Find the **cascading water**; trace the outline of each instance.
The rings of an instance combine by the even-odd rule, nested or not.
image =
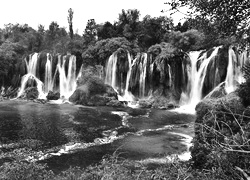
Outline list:
[[[139,96],[141,97],[145,97],[145,85],[147,65],[147,53],[143,53],[142,57],[142,61],[140,63],[140,74],[139,89]]]
[[[37,62],[38,57],[38,53],[34,53],[33,55],[30,55],[30,59],[28,63],[26,59],[25,59],[27,67],[27,70],[29,74],[34,74],[32,75],[36,76]]]
[[[69,61],[68,68],[68,72],[66,76],[66,56],[63,56],[63,62],[61,62],[61,59],[59,55],[58,59],[58,63],[57,67],[59,74],[59,80],[60,96],[66,99],[68,99],[73,93],[76,88],[77,84],[76,83],[76,57],[74,56],[70,56]]]
[[[173,85],[172,84],[172,81],[171,68],[169,64],[168,65],[169,80],[169,86]]]
[[[239,59],[239,64],[237,61],[237,56],[231,46],[230,45],[228,52],[229,57],[228,61],[227,74],[225,82],[225,89],[227,93],[228,93],[232,92],[236,90],[238,82],[239,83],[243,83],[244,81],[243,74],[241,70],[246,60],[247,60],[246,55],[245,56],[243,51],[242,55]]]
[[[35,81],[37,86],[36,86],[39,93],[38,98],[41,99],[45,99],[48,92],[54,90],[55,83],[57,76],[55,75],[59,74],[59,86],[60,94],[63,99],[68,99],[73,93],[76,88],[77,84],[76,83],[76,79],[80,76],[76,76],[76,57],[71,55],[69,57],[68,63],[66,67],[66,56],[63,56],[63,62],[61,62],[61,58],[60,60],[61,55],[58,56],[58,62],[57,67],[54,74],[52,72],[52,63],[53,57],[49,54],[47,54],[47,58],[45,66],[45,73],[44,82],[37,78],[37,74],[36,74],[38,63],[37,63],[39,56],[38,52],[33,54],[34,55],[30,55],[30,60],[27,62],[26,58],[25,60],[27,68],[27,74],[23,76],[21,82],[21,86],[17,96],[17,98],[24,94],[27,84],[31,81]],[[66,74],[67,71],[67,76]]]
[[[114,53],[109,57],[109,59],[106,66],[106,72],[105,83],[111,85],[115,90],[116,88],[116,78],[117,62],[117,55],[118,54]]]
[[[53,91],[53,84],[52,69],[52,59],[50,54],[48,52],[47,54],[47,61],[45,67],[45,81],[44,83],[45,93],[48,93],[49,91]]]
[[[44,93],[43,89],[43,85],[42,81],[39,80],[36,76],[37,63],[38,57],[38,53],[34,53],[33,55],[30,55],[30,59],[28,63],[26,59],[25,60],[27,68],[27,74],[22,77],[21,82],[21,86],[17,95],[17,98],[24,94],[27,83],[31,80],[31,81],[35,81],[37,85],[37,89],[39,94],[38,93],[38,97],[39,99],[43,99],[47,96]]]
[[[188,105],[189,107],[194,109],[194,108],[198,102],[202,99],[202,89],[204,85],[204,80],[207,73],[207,68],[209,63],[217,54],[220,47],[216,47],[213,51],[211,55],[208,57],[207,58],[207,53],[205,53],[200,57],[199,58],[201,51],[190,52],[189,55],[191,62],[191,71],[189,72],[188,79],[188,86],[190,86],[190,92],[185,96],[186,95],[182,95],[182,99],[179,101],[184,102],[184,105]],[[197,71],[197,62],[200,61],[201,63],[199,68]]]
[[[132,64],[132,59],[129,52],[127,52],[129,67],[129,69],[127,73],[126,82],[125,91],[123,97],[122,95],[123,100],[128,101],[132,101],[134,100],[134,96],[132,94],[128,89],[129,89],[129,85],[131,74],[133,63]]]

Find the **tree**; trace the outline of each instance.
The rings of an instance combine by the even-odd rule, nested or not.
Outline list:
[[[139,23],[140,12],[136,9],[130,9],[126,11],[123,8],[122,13],[119,14],[118,25],[118,32],[119,36],[123,36],[127,38],[129,40],[135,40],[137,36],[138,31]]]
[[[69,14],[68,15],[69,31],[70,33],[70,38],[73,39],[73,21],[72,23],[73,17],[73,13],[74,13],[72,9],[70,8],[68,11]]]
[[[250,23],[249,19],[250,15],[250,5],[249,0],[198,0],[200,1],[194,0],[171,0],[170,2],[164,3],[170,6],[170,10],[174,12],[179,11],[183,7],[189,7],[189,11],[187,11],[187,16],[194,18],[199,16],[204,18],[202,19],[208,19],[216,28],[217,32],[224,36],[236,35],[240,31],[242,30],[242,27],[246,27],[246,25]]]
[[[163,39],[164,36],[166,32],[172,30],[173,28],[173,20],[170,18],[164,17],[162,16],[155,18],[150,17],[152,16],[146,15],[140,23],[140,30],[138,34],[138,40],[139,46],[145,49],[146,49],[155,44],[159,44]]]
[[[110,38],[115,37],[117,36],[116,29],[116,27],[109,22],[108,21],[103,24],[105,25],[100,25],[98,29],[97,30],[98,40]]]
[[[179,31],[174,31],[170,33],[169,38],[169,43],[173,45],[173,46],[183,50],[183,51],[198,50],[200,46],[199,42],[200,43],[202,43],[204,39],[204,35],[198,31],[192,29],[182,33]]]
[[[89,19],[88,21],[85,29],[83,35],[84,38],[86,43],[89,44],[94,43],[97,39],[97,25],[94,19]]]

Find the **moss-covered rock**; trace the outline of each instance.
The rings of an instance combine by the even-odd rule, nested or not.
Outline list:
[[[117,106],[117,103],[111,103],[115,100],[119,101],[118,100],[117,92],[109,85],[105,84],[97,72],[95,67],[88,67],[87,69],[83,70],[82,75],[82,76],[78,81],[78,87],[69,99],[72,102],[78,104],[86,105],[91,106],[103,106],[107,105],[111,106],[112,104],[116,106]]]

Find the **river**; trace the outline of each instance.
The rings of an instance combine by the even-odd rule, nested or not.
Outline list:
[[[46,163],[50,169],[57,173],[67,169],[71,166],[76,166],[85,167],[91,164],[98,163],[104,155],[116,153],[125,158],[140,161],[144,163],[153,162],[165,162],[171,154],[178,154],[180,158],[184,160],[190,158],[190,154],[188,151],[194,132],[193,123],[194,125],[195,115],[173,111],[155,109],[125,108],[103,107],[88,107],[69,104],[54,104],[50,103],[42,104],[30,101],[16,100],[8,100],[0,102],[0,151],[2,154],[0,157],[0,165],[5,162],[17,159],[28,161],[35,161],[41,163]]]

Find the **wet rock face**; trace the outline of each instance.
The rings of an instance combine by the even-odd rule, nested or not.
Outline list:
[[[147,57],[146,71],[145,80],[145,96],[149,96],[151,92],[155,96],[162,96],[167,97],[173,100],[179,100],[181,93],[186,86],[187,82],[187,71],[188,59],[183,53],[174,55],[174,54],[163,57],[158,56],[149,53]],[[137,96],[141,96],[139,92],[141,87],[140,80],[141,82],[141,67],[145,61],[144,57],[141,54],[136,61],[132,69],[131,77],[130,82],[130,89],[133,94]]]

